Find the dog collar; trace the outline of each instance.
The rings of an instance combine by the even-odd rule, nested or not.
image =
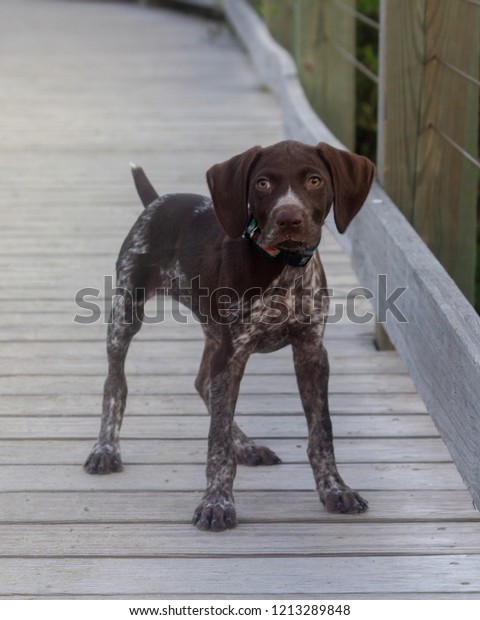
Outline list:
[[[243,236],[258,247],[271,258],[279,260],[291,266],[298,267],[302,267],[306,265],[312,257],[319,245],[320,241],[314,246],[298,251],[291,251],[279,248],[269,247],[260,242],[260,237],[261,231],[253,214],[250,212],[250,218]]]

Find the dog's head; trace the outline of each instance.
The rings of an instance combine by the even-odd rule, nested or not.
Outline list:
[[[319,241],[323,224],[333,202],[336,226],[340,232],[344,232],[365,201],[374,178],[375,167],[367,158],[337,149],[325,143],[313,146],[294,141],[285,141],[266,148],[255,147],[209,169],[207,173],[207,180],[212,197],[216,215],[226,234],[235,239],[243,234],[250,217],[249,208],[257,223],[264,245],[294,251],[313,246]]]

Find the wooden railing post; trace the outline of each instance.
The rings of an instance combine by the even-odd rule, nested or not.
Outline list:
[[[353,12],[355,0],[304,0],[296,3],[296,46],[294,50],[299,70],[300,78],[310,102],[315,110],[341,142],[351,149],[355,149],[355,107],[356,103],[355,68],[350,59],[355,56],[356,22]]]
[[[380,132],[382,157],[381,180],[385,188],[470,301],[474,299],[476,248],[477,169],[459,150],[464,149],[476,158],[478,134],[479,88],[461,75],[459,71],[479,79],[480,11],[477,6],[454,0],[382,0],[385,11],[385,79],[382,85],[385,95],[385,114]]]
[[[293,55],[296,61],[302,85],[313,108],[326,123],[341,142],[351,149],[355,147],[355,68],[351,61],[355,54],[355,0],[262,0],[262,14],[274,38]]]
[[[294,48],[294,8],[295,4],[294,0],[262,0],[262,9],[263,17],[272,35],[280,45],[293,54]]]

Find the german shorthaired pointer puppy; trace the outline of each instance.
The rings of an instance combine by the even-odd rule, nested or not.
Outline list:
[[[308,454],[320,499],[329,512],[358,513],[367,509],[367,503],[344,483],[335,464],[328,400],[329,362],[322,340],[329,303],[325,274],[317,251],[323,224],[333,202],[335,224],[342,234],[365,201],[374,177],[374,165],[367,159],[322,143],[313,147],[296,141],[285,141],[266,148],[255,147],[207,170],[207,179],[212,199],[197,195],[175,194],[159,197],[140,167],[132,167],[136,186],[145,208],[122,245],[117,264],[117,287],[107,339],[109,370],[105,385],[100,435],[85,464],[86,472],[102,474],[123,470],[119,449],[119,434],[128,391],[123,367],[131,338],[141,328],[146,300],[156,294],[169,294],[190,308],[201,322],[205,336],[205,348],[195,385],[210,414],[206,491],[192,519],[198,529],[218,531],[237,525],[232,488],[237,464],[268,465],[281,462],[273,451],[257,445],[234,423],[235,407],[245,366],[251,353],[267,353],[291,344],[300,394],[308,425]]]

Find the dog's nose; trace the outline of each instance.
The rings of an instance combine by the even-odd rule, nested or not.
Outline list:
[[[281,228],[298,228],[303,225],[304,221],[304,217],[302,211],[297,207],[287,207],[287,206],[277,211],[275,218],[275,223]]]

